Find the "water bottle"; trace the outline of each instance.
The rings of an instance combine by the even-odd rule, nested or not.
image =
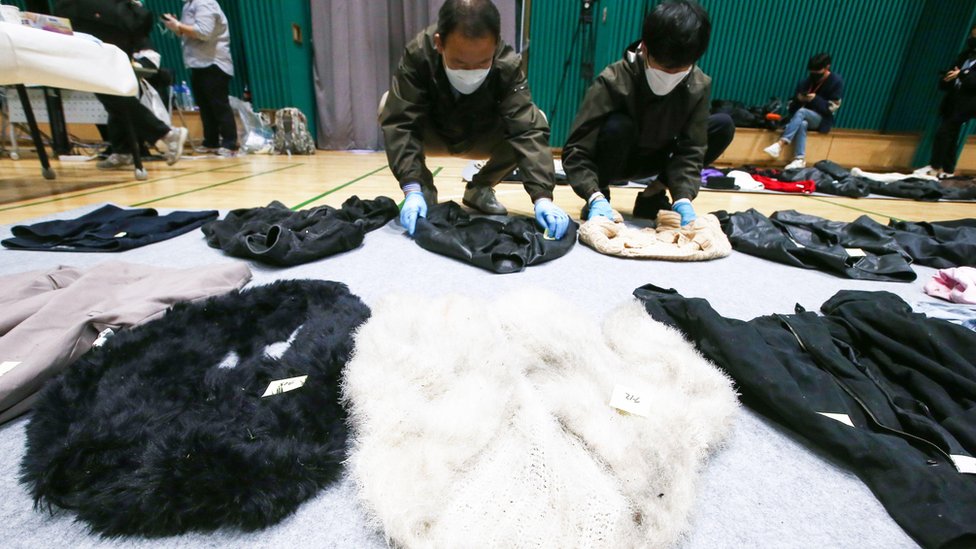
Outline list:
[[[181,81],[181,85],[183,96],[183,109],[187,111],[192,111],[196,110],[196,106],[191,90],[185,81]]]

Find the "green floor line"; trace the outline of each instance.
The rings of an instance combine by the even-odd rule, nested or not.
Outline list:
[[[296,205],[291,208],[293,210],[298,210],[309,204],[319,200],[324,197],[355,183],[378,172],[387,168],[388,166],[384,165],[370,172],[360,176],[352,180],[340,185],[321,194],[307,200]]]
[[[93,191],[65,196],[57,196],[50,199],[4,208],[0,208],[0,212],[40,205],[54,202],[118,190],[151,183],[207,173],[218,171],[233,166],[222,166],[222,167],[176,175],[158,178],[144,181],[139,181],[127,184],[108,184],[113,186],[110,188],[103,188]],[[246,164],[242,163],[235,166],[242,166]]]
[[[878,216],[892,219],[896,221],[905,221],[892,215],[856,207],[812,196],[805,197],[811,199],[821,202],[857,211],[859,212]]]
[[[237,182],[252,178],[277,172],[304,165],[302,164],[294,164],[273,170],[252,174],[222,182],[201,187],[145,201],[132,204],[132,207],[141,206],[157,202],[176,197],[194,193],[205,190]]]

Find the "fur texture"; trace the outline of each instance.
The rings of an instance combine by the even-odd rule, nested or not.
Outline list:
[[[343,389],[354,437],[348,465],[373,520],[394,542],[409,547],[667,547],[686,530],[699,467],[729,432],[737,403],[730,381],[674,330],[651,320],[639,303],[630,301],[611,314],[602,329],[553,295],[522,292],[492,303],[461,297],[428,300],[412,297],[390,297],[378,303],[370,320],[357,331],[355,354],[347,366]],[[642,389],[651,406],[649,417],[621,414],[607,404],[617,384]]]
[[[105,346],[86,355],[43,391],[27,429],[28,447],[22,465],[22,477],[38,505],[53,505],[72,510],[95,531],[109,536],[134,534],[160,536],[229,526],[254,531],[279,521],[339,476],[345,456],[346,439],[345,414],[339,402],[340,375],[352,348],[351,331],[368,317],[370,311],[342,284],[317,281],[284,281],[196,303],[178,304],[161,319],[110,338]],[[271,381],[307,375],[306,385],[293,391],[261,398]]]

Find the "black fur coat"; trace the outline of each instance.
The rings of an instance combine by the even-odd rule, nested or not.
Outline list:
[[[345,413],[339,400],[341,373],[353,347],[352,332],[370,316],[367,307],[342,284],[318,281],[283,281],[199,302],[179,304],[160,319],[115,336],[82,358],[42,392],[27,428],[27,451],[22,464],[22,478],[38,505],[53,505],[72,510],[95,531],[109,536],[126,535],[161,536],[231,527],[254,531],[279,521],[340,476],[346,448]],[[272,381],[307,375],[305,386],[288,392],[262,397]]]

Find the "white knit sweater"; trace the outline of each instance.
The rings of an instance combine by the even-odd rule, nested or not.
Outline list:
[[[639,303],[630,301],[610,314],[601,330],[589,317],[552,295],[520,293],[490,303],[465,297],[440,298],[390,297],[375,305],[371,319],[357,331],[355,356],[347,365],[344,389],[355,439],[348,464],[375,525],[395,543],[408,547],[609,547],[664,547],[673,544],[687,527],[699,468],[728,433],[738,404],[729,380],[701,356],[676,331],[650,319]],[[607,405],[617,384],[639,390],[651,405],[648,417],[624,414]]]

